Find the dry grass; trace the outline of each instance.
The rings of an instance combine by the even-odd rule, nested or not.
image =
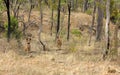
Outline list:
[[[38,42],[38,38],[37,33],[38,29],[28,30],[34,37],[32,37],[31,44],[31,48],[32,52],[28,54],[27,55],[24,51],[25,39],[21,39],[21,44],[22,44],[21,48],[18,48],[18,44],[14,39],[8,44],[4,38],[0,38],[0,75],[120,75],[119,70],[120,72],[120,61],[114,61],[112,62],[108,60],[104,61],[102,59],[103,44],[102,46],[100,45],[104,43],[105,42],[98,43],[94,43],[95,37],[92,37],[92,39],[91,46],[88,46],[88,40],[89,34],[88,36],[87,30],[83,31],[81,36],[77,36],[71,33],[70,35],[70,37],[71,35],[69,43],[66,39],[66,27],[62,30],[64,34],[62,34],[60,35],[63,42],[62,49],[63,50],[58,50],[56,46],[55,39],[55,35],[53,32],[53,36],[50,36],[49,31],[50,24],[49,22],[49,18],[50,14],[48,13],[44,13],[44,20],[43,33],[40,35],[42,36],[41,38],[44,43],[45,43],[47,47],[50,51],[42,51],[42,47]],[[79,21],[83,24],[81,25],[87,25],[91,24],[91,16],[85,14],[79,13],[72,13],[71,19],[71,29],[78,29]],[[108,69],[109,66],[113,67],[118,70],[117,72],[115,73],[107,73]],[[39,18],[38,15],[40,13],[36,12],[32,12],[32,20],[35,16],[35,18]],[[65,18],[64,25],[67,24],[67,17],[65,14]]]
[[[104,61],[100,60],[100,56],[98,54],[96,55],[92,53],[82,53],[84,52],[70,53],[64,54],[60,51],[54,52],[48,52],[37,54],[32,54],[31,52],[32,57],[29,55],[24,55],[26,56],[16,54],[14,51],[9,51],[5,53],[0,53],[0,75],[104,75],[108,72],[107,71],[108,66],[110,66],[114,67],[119,70],[120,68],[117,64],[113,64],[108,61]],[[117,73],[111,74],[112,75],[119,75],[119,73],[115,72]]]
[[[31,43],[32,47],[32,52],[29,54],[24,54],[26,53],[22,52],[22,48],[17,51],[17,45],[15,40],[11,40],[10,44],[6,44],[8,43],[4,41],[7,39],[2,39],[0,40],[1,44],[0,48],[4,50],[5,49],[6,49],[6,53],[0,52],[0,75],[108,75],[107,70],[109,66],[116,67],[114,68],[120,70],[120,63],[114,63],[109,61],[102,61],[102,58],[101,49],[97,48],[99,49],[95,48],[93,42],[91,46],[87,46],[87,40],[84,39],[87,39],[83,37],[79,38],[75,37],[77,36],[71,37],[71,38],[69,42],[66,41],[64,35],[63,38],[63,43],[62,50],[58,51],[57,50],[56,44],[54,42],[54,35],[52,36],[42,33],[42,38],[45,44],[47,44],[47,47],[51,49],[50,50],[45,52],[41,50],[41,46],[39,49],[39,44],[36,42],[38,42],[37,37],[35,37],[33,38]],[[112,73],[109,75],[119,75],[119,73],[117,72],[112,74]],[[24,45],[25,40],[23,40],[22,43]],[[74,49],[76,50],[73,50]]]

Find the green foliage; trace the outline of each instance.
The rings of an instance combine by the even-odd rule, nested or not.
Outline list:
[[[103,0],[102,4],[98,1],[96,1],[96,6],[102,9],[103,10],[106,8],[105,3]]]
[[[10,30],[12,38],[20,39],[21,35],[21,33],[18,29],[18,21],[15,17],[11,16],[11,23]],[[8,28],[8,23],[6,22],[4,26],[5,27],[5,31],[7,32],[5,32],[7,36]]]
[[[92,13],[92,10],[88,10],[85,12],[89,15],[93,14]]]
[[[48,2],[50,6],[51,9],[56,10],[57,8],[57,1],[55,0],[48,0]]]
[[[110,11],[111,15],[110,18],[113,23],[117,23],[117,22],[120,18],[120,12],[118,11],[120,11],[117,6],[116,3],[117,5],[117,0],[116,1],[112,0],[111,0],[110,5],[111,3],[110,7]]]
[[[4,8],[3,4],[3,0],[0,0],[0,10],[1,12]]]
[[[72,31],[71,29],[71,33],[78,37],[81,37],[82,33],[77,29],[73,29]]]

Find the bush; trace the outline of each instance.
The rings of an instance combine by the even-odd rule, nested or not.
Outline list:
[[[82,33],[81,34],[80,30],[76,29],[73,29],[72,31],[71,29],[71,33],[76,36],[79,37],[81,37]]]
[[[89,15],[93,14],[92,13],[92,9],[91,11],[90,9],[85,12]]]
[[[21,37],[21,33],[18,29],[18,21],[15,17],[11,16],[11,23],[10,30],[12,38],[20,39],[19,38]],[[5,30],[5,34],[7,35],[8,29],[8,23],[6,22],[4,26]]]

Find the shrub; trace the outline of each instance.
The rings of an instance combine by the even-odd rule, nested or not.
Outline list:
[[[92,13],[92,9],[91,11],[90,9],[85,12],[89,15],[93,14]]]
[[[81,34],[80,30],[76,29],[73,29],[72,31],[71,29],[71,33],[76,36],[79,37],[81,37],[82,33]]]
[[[21,37],[21,33],[18,29],[18,21],[15,17],[11,16],[11,23],[10,30],[12,38],[20,39],[19,38]],[[4,26],[5,30],[5,34],[7,35],[8,29],[8,23],[6,22]]]

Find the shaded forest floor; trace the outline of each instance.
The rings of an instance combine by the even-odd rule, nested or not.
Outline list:
[[[55,35],[53,32],[53,36],[50,36],[50,13],[46,13],[45,11],[44,15],[43,26],[43,33],[41,34],[42,38],[41,36],[42,41],[46,44],[47,48],[50,51],[42,51],[42,47],[39,43],[38,40],[38,36],[37,36],[39,23],[36,24],[38,24],[36,27],[33,25],[30,26],[27,30],[27,32],[32,34],[33,35],[31,43],[31,51],[28,55],[24,52],[25,40],[23,37],[19,43],[14,39],[12,39],[10,43],[7,43],[5,38],[2,35],[0,38],[0,75],[120,75],[120,55],[117,60],[110,61],[109,59],[105,61],[102,60],[102,55],[104,47],[104,44],[102,43],[104,40],[100,43],[94,43],[95,39],[95,38],[94,34],[92,38],[91,46],[88,46],[88,41],[89,37],[88,33],[89,29],[89,25],[91,24],[91,17],[92,16],[81,13],[73,13],[71,17],[71,32],[70,39],[69,43],[66,39],[66,31],[67,21],[67,17],[66,15],[62,16],[64,17],[63,25],[61,25],[65,28],[61,28],[61,36],[60,34],[63,43],[62,45],[62,49],[60,50],[57,49],[55,41]],[[39,22],[38,17],[39,19],[39,12],[32,12],[31,19],[31,20],[38,19],[35,21]],[[80,35],[72,33],[74,32],[79,30],[79,26],[80,28],[83,24],[83,31],[80,32]],[[117,71],[114,73],[109,73],[109,66],[111,70],[112,69]],[[18,48],[19,44],[22,47]],[[56,29],[52,30],[55,31],[55,30]],[[119,51],[120,53],[120,48]]]

